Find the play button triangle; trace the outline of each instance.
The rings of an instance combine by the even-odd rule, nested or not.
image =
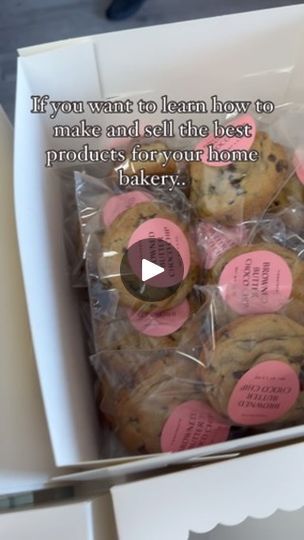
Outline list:
[[[164,272],[166,270],[165,269],[154,263],[146,259],[142,259],[142,281],[144,282]]]

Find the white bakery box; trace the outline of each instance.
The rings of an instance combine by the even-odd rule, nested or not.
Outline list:
[[[0,186],[5,196],[0,196],[2,256],[1,303],[1,398],[0,416],[1,442],[0,451],[1,493],[38,487],[54,478],[60,482],[75,482],[85,490],[85,481],[94,481],[99,487],[115,483],[106,496],[111,498],[119,539],[188,539],[190,530],[196,534],[208,532],[219,524],[236,525],[248,517],[268,517],[278,509],[293,511],[304,506],[303,426],[179,453],[110,462],[100,460],[100,440],[87,361],[81,339],[80,322],[68,276],[62,233],[60,186],[54,170],[44,168],[44,150],[61,145],[51,140],[49,114],[31,114],[31,95],[48,95],[54,100],[92,100],[157,91],[184,99],[202,98],[217,94],[223,99],[270,99],[277,103],[304,100],[303,66],[304,5],[99,35],[23,49],[18,60],[18,70],[15,129],[14,186],[16,223],[25,293],[24,297],[14,229],[10,159],[11,130],[6,120],[1,118],[1,162],[4,181]],[[123,484],[130,474],[142,476],[139,480]],[[263,451],[263,447],[281,443],[281,448]],[[189,467],[177,473],[171,468],[181,464]],[[208,464],[208,459],[221,455],[220,462]],[[65,123],[74,122],[75,118],[64,114]],[[250,452],[245,457],[235,457],[243,451]],[[32,338],[36,367],[33,360],[30,333]],[[231,534],[216,529],[214,534]],[[29,328],[26,319],[25,304],[28,310]]]

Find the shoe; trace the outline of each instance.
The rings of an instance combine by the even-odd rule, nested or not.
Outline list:
[[[121,20],[129,17],[136,13],[136,12],[145,1],[146,0],[113,0],[111,4],[106,11],[106,17],[111,20]]]

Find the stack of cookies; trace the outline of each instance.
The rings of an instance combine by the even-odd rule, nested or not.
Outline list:
[[[303,421],[304,315],[304,263],[292,245],[279,245],[275,240],[265,242],[260,226],[266,214],[268,221],[296,203],[301,211],[289,227],[296,225],[297,235],[301,229],[303,188],[294,174],[289,152],[265,132],[258,130],[252,145],[260,154],[257,162],[236,162],[214,166],[195,162],[184,168],[183,174],[187,174],[187,192],[183,193],[177,188],[171,194],[155,189],[118,189],[115,185],[115,169],[110,179],[93,180],[85,175],[76,177],[77,194],[85,251],[95,346],[92,362],[99,376],[99,406],[104,418],[129,454],[177,451],[224,441],[235,434],[244,434],[290,426]],[[149,297],[149,285],[127,284],[122,271],[124,259],[133,242],[141,238],[139,231],[146,230],[154,238],[163,240],[166,227],[172,231],[169,239],[182,257],[186,247],[187,254],[181,281],[167,296]],[[157,174],[162,164],[161,159],[143,166],[151,174]],[[127,162],[123,174],[131,174],[144,165]],[[154,148],[160,151],[167,146],[159,140]],[[170,171],[175,165],[169,162]]]

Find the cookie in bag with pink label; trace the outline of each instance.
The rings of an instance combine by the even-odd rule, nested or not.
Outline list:
[[[229,250],[222,255],[212,269],[210,273],[212,283],[217,286],[223,302],[231,309],[234,314],[243,315],[263,313],[274,313],[284,309],[288,315],[288,305],[294,300],[304,301],[304,263],[295,252],[276,244],[258,243],[245,246],[237,246]]]
[[[257,161],[235,161],[221,166],[217,163],[204,163],[196,162],[192,163],[190,168],[191,180],[191,193],[190,198],[200,217],[211,218],[220,223],[228,226],[257,217],[264,213],[289,176],[289,165],[286,152],[283,146],[272,141],[269,135],[262,131],[257,131],[250,149],[257,151],[259,156]]]
[[[147,311],[170,309],[182,303],[199,279],[199,269],[197,257],[187,219],[176,213],[165,203],[158,201],[151,201],[137,204],[123,213],[107,228],[100,242],[100,254],[98,262],[99,275],[102,282],[106,283],[111,287],[118,290],[121,304],[135,310],[140,309]]]
[[[221,255],[234,246],[245,244],[249,236],[249,231],[244,224],[239,224],[233,227],[226,227],[207,220],[197,222],[195,231],[196,237],[196,242],[200,255],[200,260],[202,265],[206,270],[210,270],[215,264]]]
[[[204,350],[201,359],[201,376],[206,386],[206,395],[211,405],[221,414],[227,417],[235,424],[247,426],[258,426],[263,429],[287,426],[304,422],[304,411],[303,373],[304,365],[304,327],[282,315],[276,314],[265,314],[238,318],[219,331],[215,336],[215,345],[213,350]]]
[[[103,350],[120,350],[135,349],[150,350],[175,348],[183,342],[193,340],[193,334],[196,338],[195,341],[199,342],[199,336],[198,321],[196,321],[195,316],[203,303],[203,299],[200,299],[194,294],[187,298],[180,304],[166,311],[154,311],[148,312],[141,310],[134,310],[120,306],[113,317],[109,317],[93,318],[93,323],[95,339],[95,348],[96,352]]]
[[[99,373],[103,395],[100,405],[101,411],[126,449],[133,454],[142,454],[162,452],[174,452],[224,441],[229,438],[230,423],[213,410],[205,401],[202,381],[198,378],[196,363],[176,351],[143,352],[133,351],[133,363],[128,372],[116,369],[119,365],[128,366],[128,360],[132,352],[111,353],[107,358],[104,354],[100,361],[97,357],[92,360],[96,367],[100,363]],[[140,354],[141,359],[135,368],[134,359]],[[122,356],[126,357],[123,361],[118,359]]]

